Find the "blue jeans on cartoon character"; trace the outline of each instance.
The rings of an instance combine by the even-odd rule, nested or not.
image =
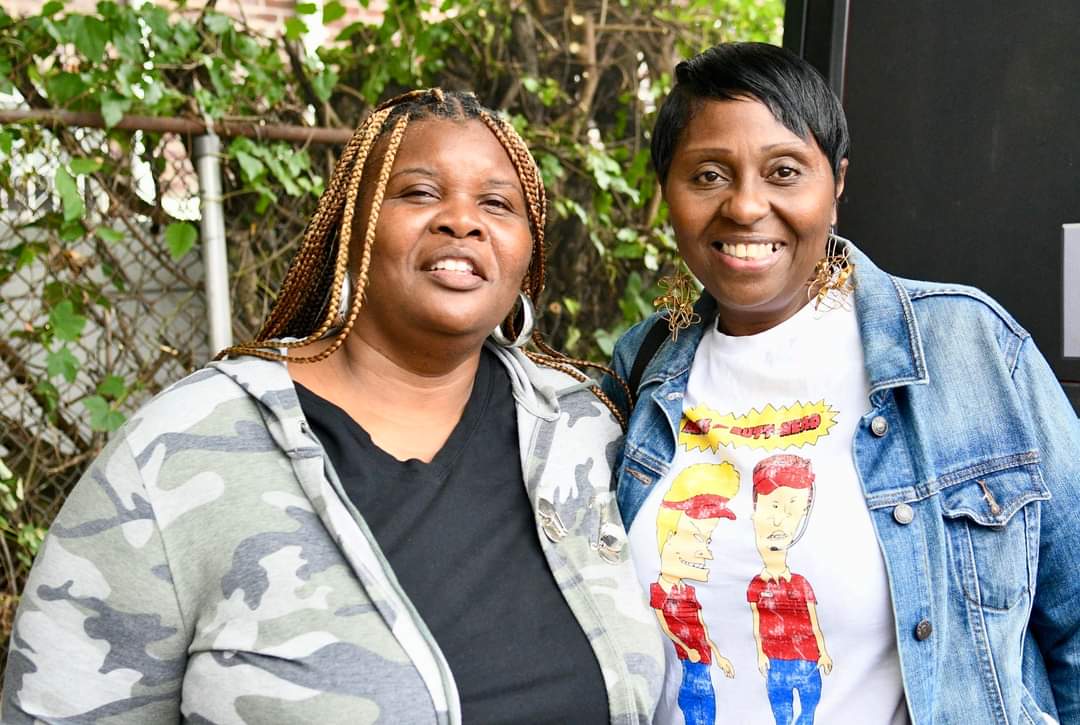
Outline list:
[[[815,711],[820,701],[822,678],[816,662],[801,660],[770,659],[767,680],[767,692],[776,725],[813,725]],[[797,690],[799,696],[800,714],[797,720],[794,719],[794,694]]]
[[[683,667],[683,676],[678,698],[678,704],[682,712],[686,725],[714,725],[716,708],[715,696],[711,679],[709,664],[701,663],[694,663],[687,660],[680,660]]]

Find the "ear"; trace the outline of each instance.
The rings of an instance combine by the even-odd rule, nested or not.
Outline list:
[[[835,226],[837,222],[837,206],[845,186],[846,173],[849,163],[846,157],[841,159],[836,177],[834,192],[834,204],[832,214],[831,224]]]

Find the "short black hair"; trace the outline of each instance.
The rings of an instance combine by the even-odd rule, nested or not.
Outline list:
[[[781,47],[759,42],[740,42],[719,44],[677,65],[675,71],[676,83],[660,108],[654,128],[651,143],[652,163],[661,183],[665,182],[676,147],[684,130],[700,103],[707,100],[733,100],[750,97],[763,103],[784,126],[802,138],[812,135],[830,162],[835,178],[839,173],[840,163],[848,154],[850,142],[846,119],[840,102],[817,70],[799,56]]]

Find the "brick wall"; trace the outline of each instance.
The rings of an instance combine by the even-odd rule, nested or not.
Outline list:
[[[218,0],[215,6],[217,10],[247,22],[252,29],[261,34],[272,36],[280,35],[283,31],[285,20],[293,16],[296,0]],[[355,0],[341,0],[347,11],[346,16],[332,24],[327,30],[327,37],[333,38],[337,30],[356,20],[377,21],[385,4],[382,0],[372,0],[366,10]],[[18,16],[37,13],[47,0],[3,0],[5,10],[11,15]],[[92,12],[98,0],[66,0],[66,10],[73,12]],[[188,0],[189,13],[195,13],[205,4],[204,0]],[[173,1],[165,0],[159,3],[169,7],[174,7]],[[304,16],[309,19],[321,19],[321,14]],[[319,2],[321,7],[321,0],[305,0]],[[118,0],[122,5],[126,0]]]

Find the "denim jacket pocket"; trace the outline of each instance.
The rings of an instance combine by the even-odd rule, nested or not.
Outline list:
[[[1006,611],[1011,609],[1028,593],[1032,576],[1031,572],[1038,545],[1038,502],[1051,498],[1038,466],[1032,462],[972,476],[958,476],[956,482],[948,482],[940,494],[952,574],[959,579],[965,598],[989,611]]]

